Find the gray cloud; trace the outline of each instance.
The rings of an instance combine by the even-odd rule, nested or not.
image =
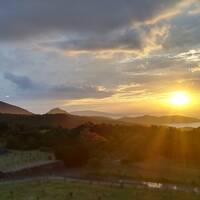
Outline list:
[[[90,51],[94,50],[96,51],[100,50],[121,49],[126,49],[124,50],[133,49],[142,49],[143,43],[142,38],[140,35],[139,31],[135,29],[129,29],[129,30],[117,33],[115,32],[104,34],[99,35],[89,34],[86,36],[81,36],[81,35],[76,38],[75,38],[68,40],[46,43],[40,45],[45,46],[50,46],[65,50],[83,50]]]
[[[39,85],[38,85],[30,79],[28,77],[24,76],[18,76],[8,72],[4,74],[4,77],[13,83],[18,87],[21,89],[25,90],[28,89],[35,89],[39,88]]]
[[[70,99],[74,99],[91,98],[103,98],[111,96],[113,93],[110,91],[102,91],[97,88],[99,87],[83,85],[84,86],[70,86],[62,85],[60,86],[53,86],[50,90],[49,96],[56,98],[60,97],[61,98],[65,99],[65,98]]]
[[[179,4],[185,2],[189,2],[189,0],[170,0],[166,1],[154,0],[111,0],[83,0],[42,0],[44,1],[37,0],[31,1],[33,0],[1,0],[0,15],[0,38],[9,39],[15,39],[19,38],[23,39],[38,34],[61,31],[74,33],[81,32],[103,33],[129,26],[134,22],[143,22],[151,20],[172,11]]]
[[[62,100],[69,99],[73,99],[92,98],[103,98],[108,97],[112,95],[112,91],[103,91],[98,89],[100,88],[94,86],[84,85],[80,86],[66,85],[54,85],[38,83],[35,82],[28,77],[24,76],[18,76],[11,73],[5,73],[4,78],[10,81],[16,85],[17,87],[20,98],[24,97],[28,99],[32,99],[34,98],[39,99],[49,99],[47,98],[54,99],[58,99]]]
[[[171,30],[170,30],[168,38],[165,41],[163,45],[163,46],[165,49],[166,50],[173,51],[171,50],[184,51],[189,50],[192,48],[194,48],[199,47],[200,35],[200,28],[199,30],[200,24],[200,19],[199,21],[200,15],[188,15],[185,13],[183,13],[183,14],[175,18],[171,21]]]
[[[90,53],[98,55],[101,55],[107,52],[113,55],[117,53],[129,53],[133,54],[142,55],[148,54],[153,51],[161,47],[169,31],[169,26],[165,24],[158,24],[154,25],[143,25],[136,27],[127,28],[122,30],[109,32],[102,34],[78,34],[73,37],[67,39],[63,39],[47,42],[39,43],[38,46],[48,49],[61,50],[62,53]]]

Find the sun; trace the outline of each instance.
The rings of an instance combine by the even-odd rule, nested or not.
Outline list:
[[[190,102],[190,98],[188,94],[186,92],[178,91],[179,92],[174,92],[170,98],[170,102],[172,105],[179,106],[185,106],[189,104]]]

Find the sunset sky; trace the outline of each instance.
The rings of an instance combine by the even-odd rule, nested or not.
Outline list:
[[[0,100],[24,107],[35,113],[43,113],[54,107],[61,107],[68,111],[81,110],[92,110],[130,114],[180,114],[200,116],[200,4],[200,0],[0,0]],[[178,92],[183,92],[189,99],[187,105],[178,106],[170,101]]]

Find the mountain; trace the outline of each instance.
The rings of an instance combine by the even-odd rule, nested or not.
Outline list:
[[[49,114],[69,114],[64,110],[59,108],[56,108],[52,109],[48,112],[46,113]]]
[[[119,124],[126,125],[142,124],[145,125],[165,125],[173,123],[185,123],[200,122],[200,120],[195,118],[180,116],[163,116],[159,117],[153,116],[144,116],[132,118],[130,117],[125,117],[118,120],[113,119],[104,117],[86,116],[79,116],[70,114],[66,114],[66,111],[65,114],[56,114],[34,115],[16,115],[0,114],[0,122],[5,122],[11,124],[16,124],[27,125],[35,127],[47,126],[48,127],[58,127],[58,126],[71,129],[79,126],[86,123],[101,124],[106,124],[121,125]]]
[[[31,115],[32,113],[24,109],[17,106],[12,105],[4,102],[0,101],[0,113],[9,114],[24,115]]]
[[[164,116],[156,117],[158,116],[143,115],[145,116],[135,117],[126,117],[119,119],[119,121],[124,122],[130,123],[145,124],[154,124],[156,125],[178,123],[187,123],[200,122],[200,119],[189,117],[176,115],[168,116]]]
[[[55,127],[74,128],[86,123],[90,123],[99,124],[103,123],[108,124],[122,124],[122,123],[117,121],[118,120],[113,120],[108,118],[100,117],[95,117],[79,116],[68,114],[54,114],[34,115],[29,115],[31,116],[23,115],[16,115],[0,114],[0,123],[5,122],[10,124],[27,125],[34,127],[42,127],[40,126]],[[123,121],[123,124],[127,124],[125,123]]]
[[[102,117],[115,118],[119,118],[120,116],[120,114],[110,113],[97,111],[89,110],[86,110],[82,111],[77,111],[71,112],[71,114],[81,116],[98,116]]]
[[[118,124],[131,125],[135,124],[160,125],[165,125],[175,123],[187,123],[200,122],[200,119],[190,117],[174,115],[172,116],[152,116],[148,115],[136,117],[126,117],[118,119],[112,119],[104,116],[110,114],[108,113],[93,111],[87,111],[73,112],[73,114],[67,113],[66,111],[59,108],[55,108],[51,110],[46,114],[42,115],[34,115],[30,112],[22,108],[0,101],[0,122],[7,122],[9,123],[26,125],[27,124],[31,126],[59,126],[67,128],[73,128],[81,125],[85,123],[91,123],[98,124],[102,123],[107,124]],[[76,113],[78,115],[72,115]]]
[[[93,123],[97,124],[101,123],[118,124],[121,122],[104,117],[100,117],[96,116],[97,117],[89,116],[78,116],[67,113],[66,111],[59,108],[55,108],[51,110],[46,114],[42,115],[34,114],[34,115],[28,111],[16,106],[12,105],[2,102],[0,102],[0,122],[5,122],[11,124],[25,125],[29,125],[34,127],[43,126],[50,126],[57,127],[59,126],[67,128],[73,128],[81,125],[87,123]]]

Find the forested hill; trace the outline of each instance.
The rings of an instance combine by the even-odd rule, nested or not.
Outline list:
[[[28,115],[30,116],[24,115],[18,115],[4,114],[0,114],[0,122],[3,122],[12,124],[23,125],[35,127],[45,126],[49,127],[57,127],[59,126],[65,128],[73,128],[89,122],[97,124],[101,123],[116,124],[123,124],[116,121],[108,118],[100,117],[91,117],[77,116],[69,114],[55,114],[35,115]]]

